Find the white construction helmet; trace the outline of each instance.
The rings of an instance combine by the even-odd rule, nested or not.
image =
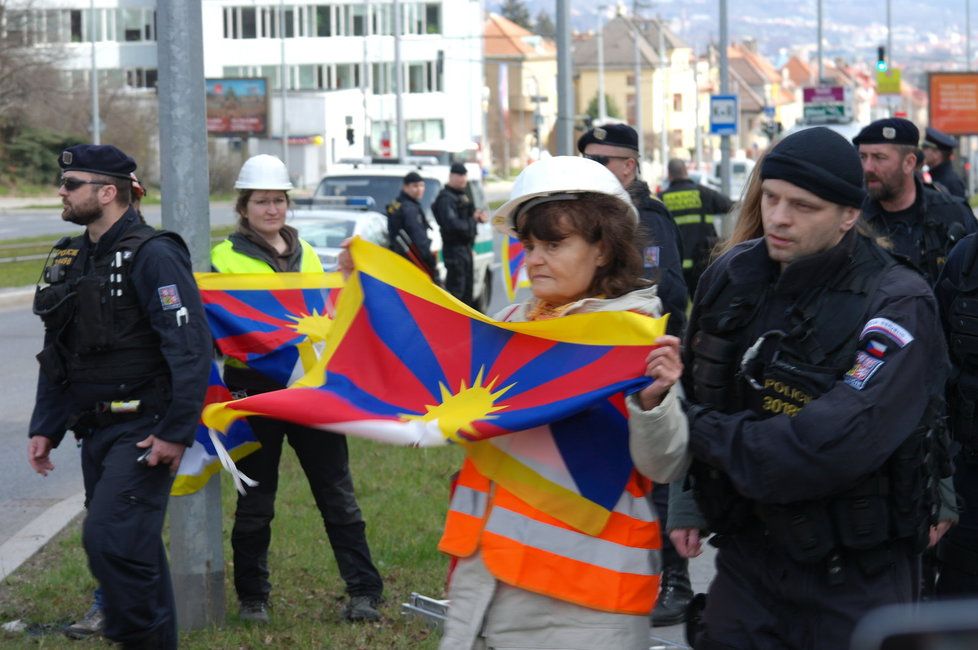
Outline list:
[[[261,154],[249,158],[242,166],[234,186],[235,189],[272,190],[293,190],[293,185],[290,180],[288,172],[283,162],[277,157],[266,154]]]
[[[576,195],[584,193],[598,193],[610,195],[627,205],[634,220],[638,223],[638,214],[627,192],[614,174],[603,165],[592,160],[574,156],[557,156],[540,160],[528,166],[517,176],[512,187],[509,200],[495,211],[492,222],[496,229],[505,234],[516,236],[516,220],[523,211],[544,202],[562,200],[573,200]]]

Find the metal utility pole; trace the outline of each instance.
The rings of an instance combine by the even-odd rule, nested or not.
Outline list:
[[[101,144],[100,137],[101,130],[100,115],[98,73],[96,59],[96,31],[95,26],[96,22],[95,5],[94,0],[91,0],[90,13],[91,59],[91,108],[92,116],[91,120],[92,138],[92,144],[98,145]]]
[[[728,50],[728,29],[727,0],[719,0],[719,14],[720,26],[719,33],[720,65],[720,94],[726,94],[730,93]],[[721,135],[721,190],[727,197],[731,194],[730,135]]]
[[[886,0],[887,41],[886,55],[887,69],[892,70],[893,51],[892,44],[891,2],[891,0]],[[886,104],[888,112],[888,117],[892,115],[893,110],[892,103],[892,96],[888,96],[887,99]],[[898,95],[897,98],[898,103],[902,98]]]
[[[966,49],[965,58],[965,71],[970,71],[972,58],[971,51],[971,23],[970,0],[965,0],[965,45]]]
[[[556,17],[556,37],[558,74],[557,85],[558,114],[557,125],[557,155],[573,155],[574,151],[573,140],[574,116],[574,106],[571,63],[571,44],[569,24],[570,12],[570,0],[557,0]]]
[[[371,73],[369,64],[368,49],[368,43],[370,39],[371,31],[371,23],[370,19],[371,11],[371,0],[365,0],[364,4],[365,10],[365,25],[363,41],[363,70],[361,76],[362,104],[363,110],[363,155],[366,159],[370,154],[370,121],[368,113],[368,93],[370,90],[370,83]]]
[[[695,93],[694,97],[695,107],[695,162],[698,169],[702,169],[703,155],[703,140],[700,121],[700,90],[698,75],[698,61],[694,56],[694,64],[693,68]]]
[[[278,12],[278,19],[280,31],[280,53],[281,65],[280,69],[281,89],[281,106],[282,110],[281,119],[282,145],[282,160],[288,170],[289,164],[289,135],[287,115],[288,68],[286,62],[286,47],[284,23],[284,0],[280,0]]]
[[[394,76],[396,87],[395,103],[396,121],[397,155],[402,159],[407,155],[406,146],[406,135],[404,126],[403,99],[404,74],[401,57],[401,40],[403,21],[402,8],[399,0],[393,0],[394,22],[394,63],[395,67]]]
[[[660,126],[660,159],[662,167],[662,171],[661,176],[665,176],[669,148],[667,140],[668,136],[667,131],[668,127],[667,114],[669,99],[669,87],[667,83],[668,69],[665,43],[663,19],[661,15],[657,17],[658,35],[658,51],[661,73],[660,81],[662,85],[661,111]]]
[[[599,5],[597,9],[598,11],[598,25],[596,35],[597,58],[598,108],[598,123],[604,123],[607,119],[607,110],[604,79],[604,45],[603,41],[604,15],[605,5]]]
[[[822,0],[817,0],[817,76],[816,86],[821,86],[823,75],[823,26]]]
[[[162,223],[165,228],[178,232],[189,245],[195,271],[204,271],[209,269],[209,200],[201,3],[197,0],[168,0],[158,3],[159,133],[161,164],[161,184],[164,189]],[[177,620],[181,629],[190,630],[223,623],[225,614],[224,569],[220,479],[216,477],[195,494],[170,498],[170,551],[172,579],[177,607]]]
[[[634,37],[633,47],[634,61],[634,86],[635,126],[638,136],[639,160],[640,164],[645,158],[643,111],[642,90],[643,92],[640,40],[641,36],[636,16],[633,15]]]

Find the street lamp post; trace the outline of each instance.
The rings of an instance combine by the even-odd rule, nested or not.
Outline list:
[[[92,115],[91,119],[92,139],[92,143],[96,145],[100,145],[100,134],[101,130],[100,115],[98,74],[96,58],[96,32],[95,25],[96,21],[95,6],[94,0],[91,0],[90,9],[90,24],[89,24],[91,40],[91,109]]]

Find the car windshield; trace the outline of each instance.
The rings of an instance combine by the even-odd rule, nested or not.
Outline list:
[[[295,220],[292,225],[298,230],[300,237],[316,248],[339,248],[341,243],[346,239],[354,235],[355,220],[324,218],[311,219]]]
[[[384,212],[387,205],[396,198],[402,187],[402,178],[393,176],[352,175],[348,176],[331,176],[323,179],[317,188],[314,196],[369,196],[373,198],[378,211]],[[427,212],[440,190],[440,183],[434,179],[425,178],[425,192],[421,202],[423,207]]]

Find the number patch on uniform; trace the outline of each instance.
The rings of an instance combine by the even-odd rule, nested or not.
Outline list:
[[[844,382],[857,390],[862,390],[871,378],[884,364],[883,360],[875,358],[864,351],[857,352],[854,366],[844,375]]]
[[[182,304],[177,286],[175,285],[166,285],[168,286],[158,287],[158,293],[163,310],[175,310],[181,308]]]

